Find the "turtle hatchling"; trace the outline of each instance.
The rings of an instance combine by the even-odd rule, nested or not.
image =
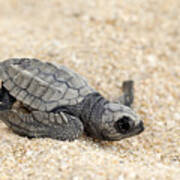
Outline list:
[[[144,130],[144,126],[142,122],[132,109],[132,105],[134,97],[133,81],[129,80],[122,83],[123,93],[117,100],[111,102],[107,100],[99,93],[88,85],[87,81],[79,75],[66,67],[61,65],[47,62],[43,62],[37,59],[19,58],[13,58],[0,62],[0,78],[1,82],[0,93],[0,119],[14,132],[22,136],[26,136],[30,138],[45,137],[62,140],[67,140],[71,141],[81,136],[83,132],[92,137],[93,138],[112,141],[119,140],[139,134]]]

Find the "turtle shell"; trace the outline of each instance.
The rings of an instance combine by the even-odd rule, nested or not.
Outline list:
[[[85,79],[76,73],[64,66],[52,63],[47,62],[43,62],[36,59],[9,59],[0,63],[0,78],[3,82],[3,86],[8,90],[11,95],[24,104],[32,108],[43,111],[50,111],[58,106],[75,105],[79,103],[83,100],[85,96],[95,91],[87,84]]]

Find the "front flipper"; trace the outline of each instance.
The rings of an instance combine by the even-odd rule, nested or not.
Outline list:
[[[38,111],[33,111],[29,113],[30,112],[17,111],[14,109],[10,110],[0,111],[0,119],[9,127],[16,133],[20,135],[30,137],[30,138],[47,137],[55,139],[63,140],[67,140],[71,141],[79,137],[83,132],[83,125],[81,121],[78,118],[62,112],[58,113],[50,113]]]
[[[120,103],[130,107],[132,106],[134,99],[134,82],[131,80],[127,80],[129,81],[124,81],[123,84],[122,88],[123,90],[123,95],[121,96],[116,100],[115,101],[116,103]]]

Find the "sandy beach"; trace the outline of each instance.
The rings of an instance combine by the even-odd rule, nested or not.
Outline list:
[[[0,0],[0,61],[14,57],[31,57],[46,61],[62,64],[74,70],[86,78],[91,86],[97,90],[107,99],[111,100],[121,95],[122,81],[132,79],[135,83],[135,95],[134,110],[141,118],[145,125],[145,131],[140,135],[120,141],[110,142],[95,140],[84,135],[79,139],[72,142],[65,142],[46,138],[30,139],[16,135],[0,120],[0,180],[92,180],[132,180],[136,179],[143,180],[176,180],[180,179],[180,0],[151,0],[147,1],[143,0],[126,1],[114,0],[109,1],[103,0],[68,0],[64,1],[60,0],[49,1],[23,0]]]

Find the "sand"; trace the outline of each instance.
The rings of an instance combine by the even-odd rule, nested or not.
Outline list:
[[[0,121],[0,180],[27,180],[52,179],[85,180],[94,179],[101,180],[152,179],[171,179],[176,180],[180,179],[180,9],[180,0],[141,0],[127,1],[113,0],[109,1],[103,0],[68,0],[64,1],[56,0],[51,1],[47,0],[38,1],[34,0],[0,0],[0,61],[13,57],[33,57],[46,61],[57,62],[65,65],[87,78],[92,87],[96,89],[104,96],[109,99],[113,99],[121,94],[121,84],[123,80],[131,79],[135,80],[135,99],[134,108],[144,122],[146,128],[143,133],[137,136],[117,142],[101,142],[84,136],[72,142],[65,142],[49,139],[29,139],[17,136]]]

